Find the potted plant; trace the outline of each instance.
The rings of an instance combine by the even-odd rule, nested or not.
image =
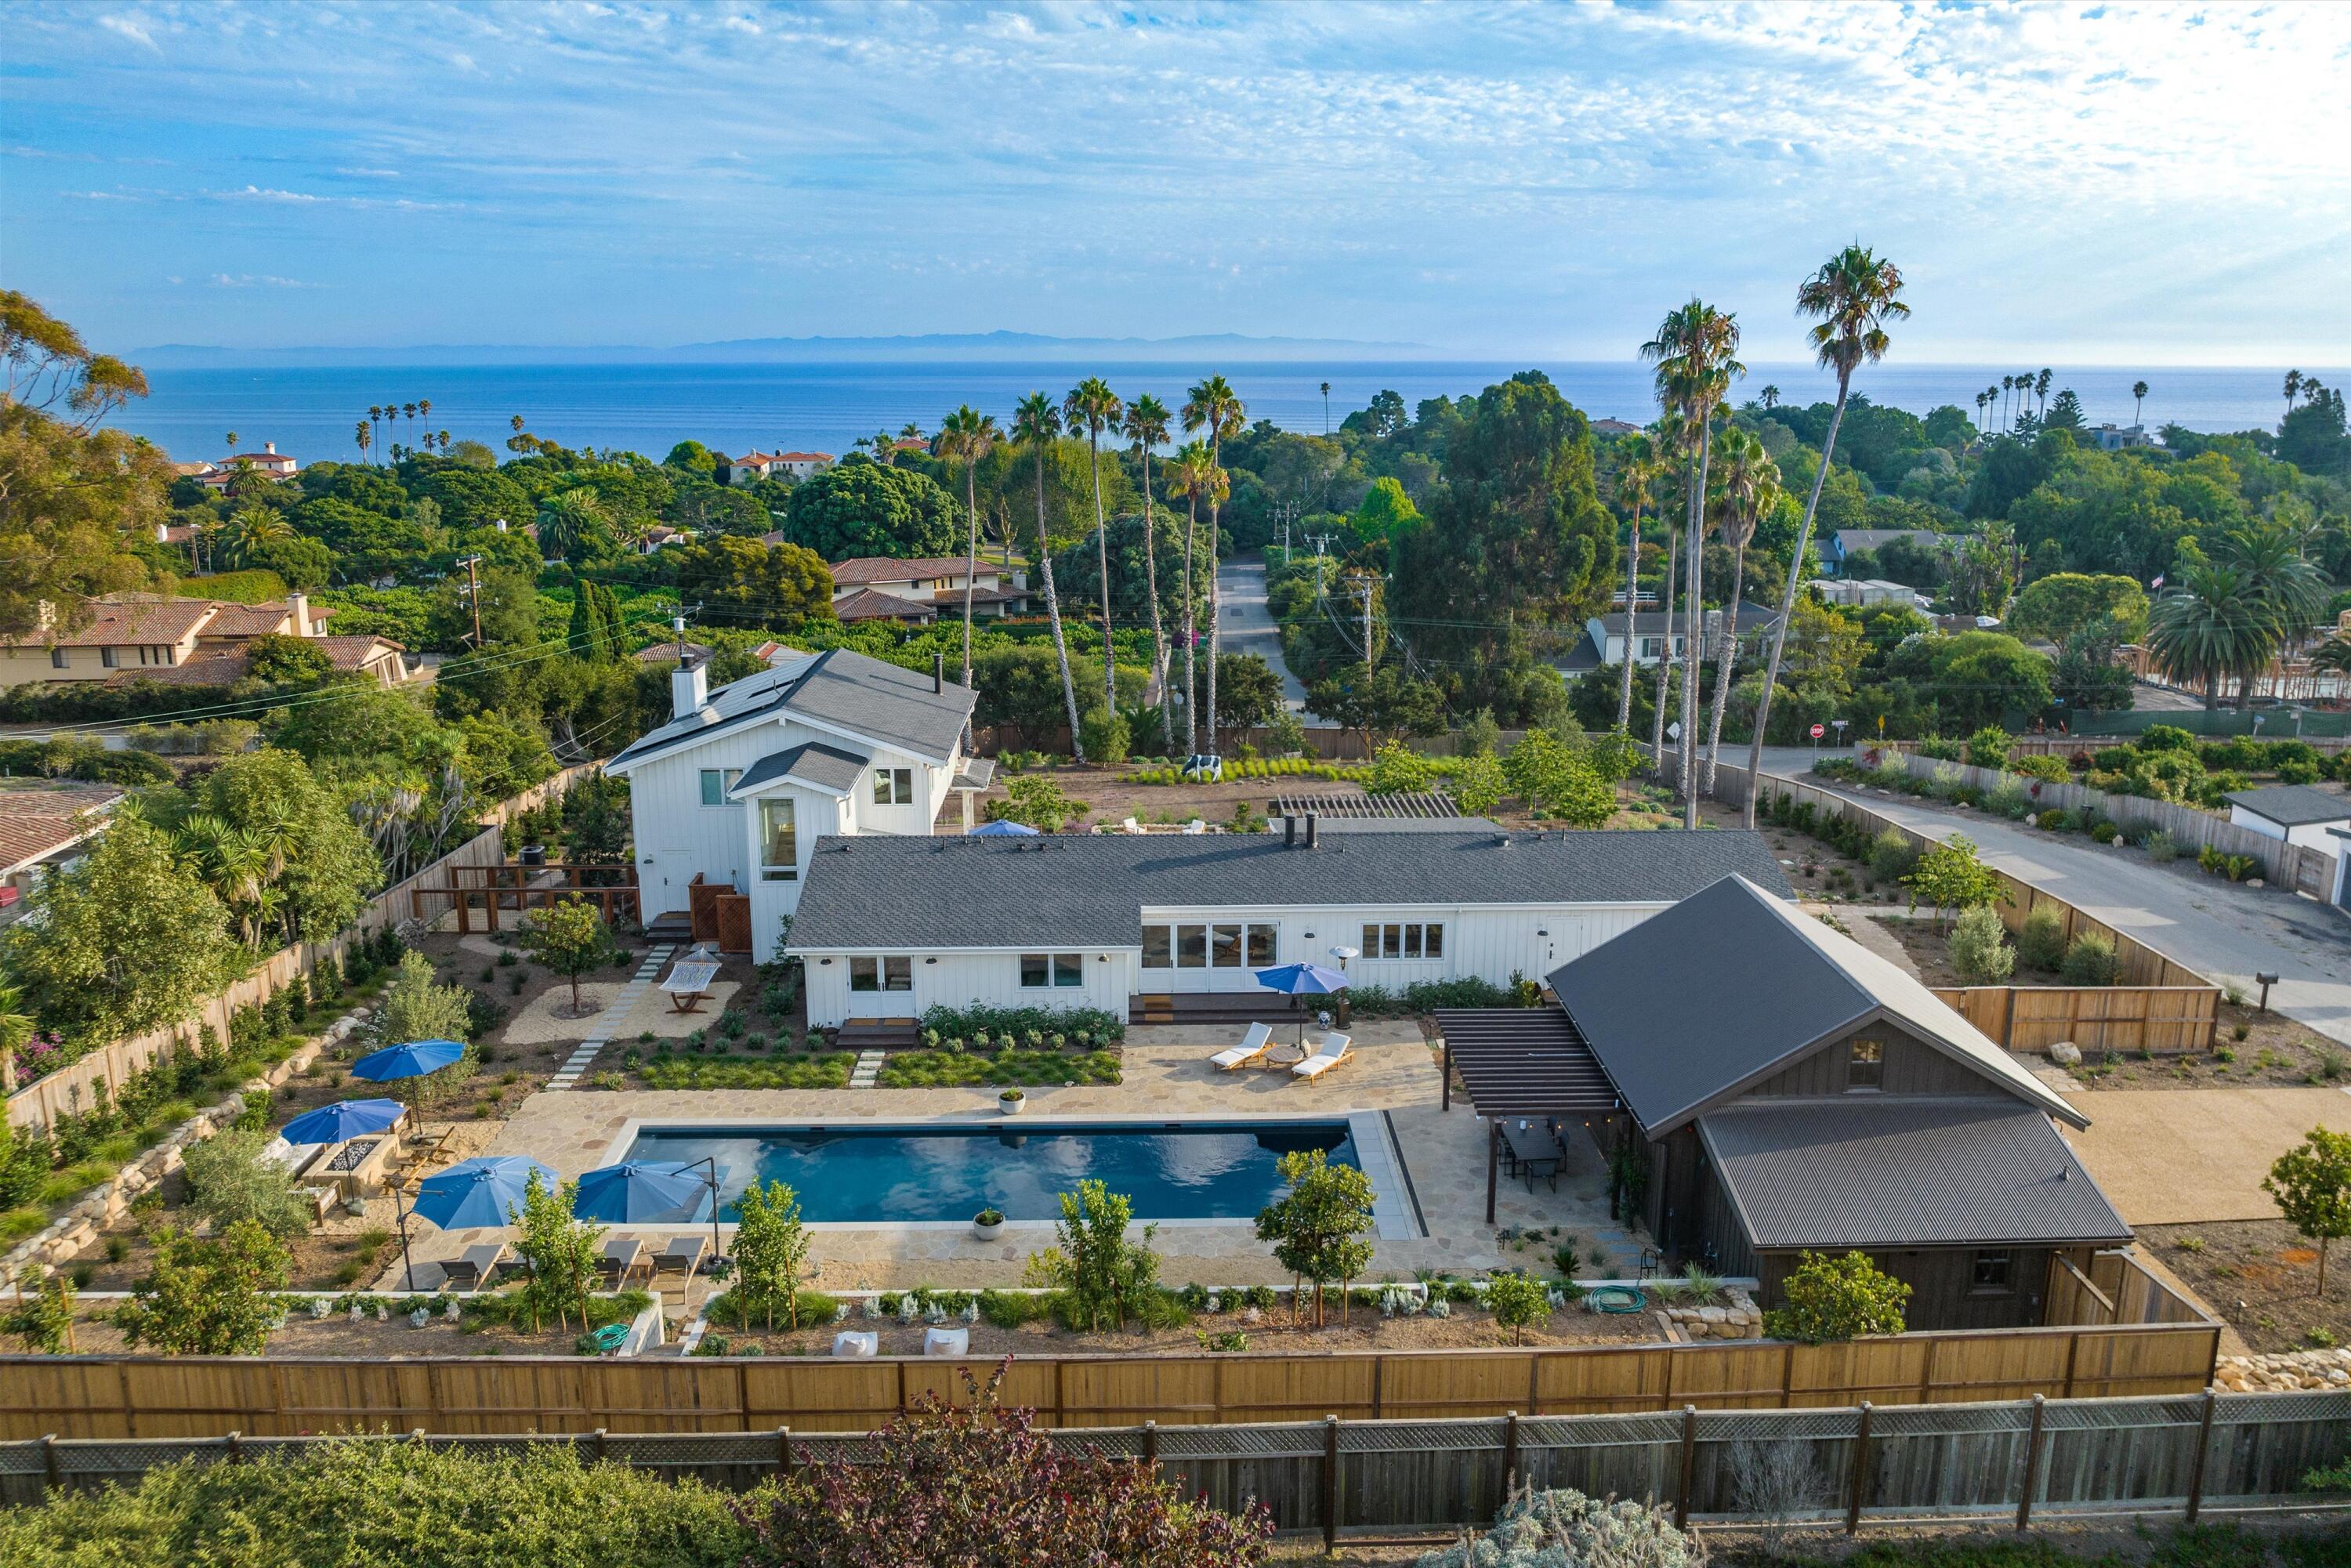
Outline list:
[[[975,1234],[981,1240],[993,1240],[999,1235],[1005,1222],[1003,1214],[998,1208],[988,1207],[981,1210],[976,1215],[973,1222]]]
[[[999,1108],[1004,1115],[1016,1115],[1022,1113],[1025,1108],[1025,1094],[1021,1089],[1014,1087],[1003,1090],[998,1096]]]

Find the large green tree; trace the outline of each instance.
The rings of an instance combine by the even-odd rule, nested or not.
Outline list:
[[[672,546],[660,552],[674,572],[681,601],[701,606],[697,618],[713,624],[763,627],[782,632],[795,631],[811,620],[831,622],[833,580],[823,559],[813,550],[790,543],[773,546],[737,536],[723,535],[683,546]]]
[[[791,491],[784,528],[788,538],[832,563],[862,557],[936,558],[951,554],[958,534],[954,501],[935,481],[912,468],[879,464],[855,454],[796,486]]]

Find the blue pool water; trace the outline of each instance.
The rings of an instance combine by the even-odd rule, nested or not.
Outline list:
[[[1091,1177],[1132,1198],[1137,1219],[1248,1219],[1283,1191],[1276,1163],[1284,1153],[1320,1148],[1337,1165],[1359,1164],[1348,1125],[1343,1120],[1272,1123],[1195,1123],[1146,1125],[1041,1124],[1008,1120],[980,1124],[831,1128],[648,1128],[640,1131],[623,1159],[691,1161],[716,1158],[726,1218],[733,1218],[732,1202],[751,1182],[784,1181],[796,1191],[806,1220],[821,1223],[960,1222],[992,1206],[1014,1221],[1058,1218],[1058,1196]]]

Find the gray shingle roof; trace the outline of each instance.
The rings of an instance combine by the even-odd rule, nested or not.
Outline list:
[[[608,767],[619,768],[747,722],[789,712],[884,745],[943,761],[954,749],[977,697],[970,689],[950,682],[935,693],[932,676],[842,648],[810,654],[794,654],[777,665],[711,691],[707,713],[674,719],[645,735],[615,757]]]
[[[819,742],[808,742],[766,756],[744,772],[729,793],[738,799],[778,779],[792,779],[843,795],[853,789],[871,758],[869,755]]]
[[[1775,865],[1771,892],[1730,876],[1553,971],[1547,979],[1643,1125],[1654,1137],[1811,1049],[1880,1016],[1970,1066],[2001,1087],[2078,1125],[2087,1121],[1907,972],[1773,894],[1786,885]]]
[[[2130,1239],[2127,1226],[2043,1113],[1992,1099],[1746,1102],[1700,1117],[1698,1127],[1751,1244],[1762,1249],[1860,1249],[1930,1245],[2115,1244]]]
[[[1285,850],[1280,835],[1048,835],[1032,839],[829,837],[820,841],[810,861],[791,937],[795,949],[1139,946],[1142,906],[1544,904],[1670,903],[1737,872],[1785,894],[1788,883],[1761,836],[1746,831],[1661,831],[1496,833],[1490,831],[1332,835],[1313,850]]]
[[[2281,785],[2231,792],[2224,798],[2281,826],[2294,827],[2351,819],[2351,797],[2307,786]]]

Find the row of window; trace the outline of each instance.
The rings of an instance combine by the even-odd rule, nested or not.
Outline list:
[[[1148,925],[1143,927],[1143,967],[1146,968],[1234,968],[1270,967],[1276,962],[1278,926],[1271,924],[1235,922],[1174,925]]]
[[[1361,956],[1365,958],[1440,958],[1444,956],[1444,925],[1440,923],[1366,923],[1362,925]]]
[[[175,649],[166,645],[136,645],[138,665],[173,665]],[[116,645],[100,645],[99,652],[101,666],[109,669],[124,667],[123,649]],[[58,669],[71,668],[69,649],[60,646],[50,649],[52,666]]]
[[[878,805],[916,805],[913,768],[875,768],[873,778],[873,802]],[[730,805],[726,795],[741,779],[743,768],[706,768],[699,770],[701,805],[716,807]]]
[[[913,989],[911,956],[853,956],[848,959],[851,992],[909,992]],[[1084,984],[1084,955],[1078,953],[1038,953],[1019,956],[1020,986],[1025,988],[1073,988]]]
[[[1020,985],[1025,988],[1077,988],[1084,985],[1083,955],[1079,953],[1040,953],[1020,955]]]

